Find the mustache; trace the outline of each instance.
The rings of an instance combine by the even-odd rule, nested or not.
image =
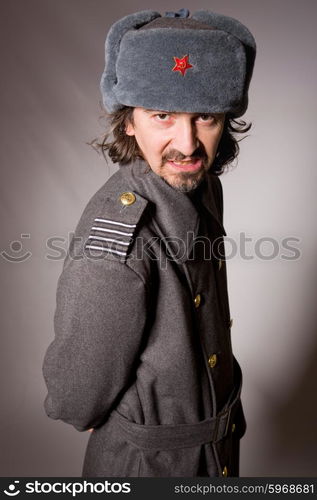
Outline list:
[[[162,163],[164,163],[169,160],[180,161],[191,158],[206,160],[208,159],[207,153],[202,145],[201,145],[197,147],[197,149],[190,155],[185,155],[179,151],[175,149],[171,149],[166,152],[162,157]]]

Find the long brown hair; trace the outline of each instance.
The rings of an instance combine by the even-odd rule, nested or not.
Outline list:
[[[104,117],[106,118],[108,124],[108,128],[107,132],[90,143],[94,148],[101,152],[107,160],[106,152],[111,159],[113,163],[118,163],[124,165],[136,160],[138,158],[142,158],[140,150],[134,136],[128,136],[126,133],[126,126],[130,121],[133,125],[133,107],[125,107],[110,114],[106,113]],[[230,164],[237,158],[240,149],[238,144],[244,137],[237,139],[234,134],[243,134],[250,130],[252,123],[247,124],[244,120],[238,120],[226,114],[223,131],[219,144],[217,154],[212,166],[213,171],[219,175],[223,173],[226,167]]]

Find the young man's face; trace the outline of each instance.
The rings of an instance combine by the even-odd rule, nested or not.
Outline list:
[[[148,110],[138,107],[133,110],[133,121],[128,123],[126,127],[127,135],[134,136],[145,160],[147,161],[152,170],[173,187],[185,192],[192,190],[201,182],[214,160],[223,129],[225,114],[172,113],[161,111]]]

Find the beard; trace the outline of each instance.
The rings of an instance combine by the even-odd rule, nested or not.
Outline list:
[[[187,193],[196,189],[201,183],[204,179],[207,171],[204,170],[194,174],[186,172],[181,173],[176,176],[172,179],[167,180],[163,176],[163,180],[169,184],[172,187],[183,193]]]
[[[191,158],[202,160],[202,165],[198,172],[181,172],[168,175],[169,174],[164,175],[164,164],[171,159],[175,161],[181,161],[188,157],[178,151],[173,149],[166,152],[162,157],[161,174],[162,179],[172,187],[184,193],[187,193],[194,190],[199,186],[206,176],[207,171],[209,170],[208,157],[204,147],[201,145],[192,153]]]

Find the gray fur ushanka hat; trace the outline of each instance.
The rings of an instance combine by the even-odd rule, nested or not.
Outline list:
[[[104,106],[108,112],[116,111],[125,106],[139,107],[172,112],[229,113],[235,117],[239,117],[246,111],[248,103],[248,89],[252,74],[256,52],[256,46],[254,38],[248,29],[236,19],[209,11],[197,11],[189,18],[189,11],[183,9],[177,13],[166,13],[165,17],[154,11],[147,10],[128,15],[112,25],[106,40],[105,51],[106,61],[100,84]]]

